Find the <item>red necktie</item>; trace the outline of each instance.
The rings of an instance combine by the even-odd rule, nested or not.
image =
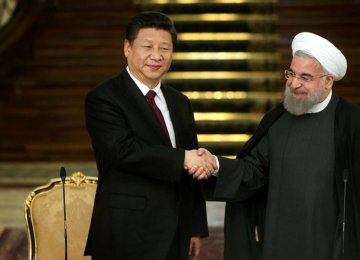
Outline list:
[[[146,93],[146,98],[150,105],[157,118],[161,125],[165,134],[169,139],[170,141],[170,138],[165,122],[162,114],[160,110],[156,104],[154,99],[156,95],[156,92],[152,90],[149,90],[147,94]]]

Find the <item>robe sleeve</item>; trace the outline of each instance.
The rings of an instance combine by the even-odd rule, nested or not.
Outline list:
[[[262,139],[252,150],[248,155],[242,158],[231,159],[219,157],[219,161],[220,169],[218,173],[218,177],[214,194],[214,198],[222,199],[228,201],[239,201],[247,199],[257,192],[262,187],[266,185],[268,181],[268,172],[269,164],[267,134]]]

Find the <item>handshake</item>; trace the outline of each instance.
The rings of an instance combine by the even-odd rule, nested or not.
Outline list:
[[[195,178],[199,179],[197,180],[207,179],[218,169],[217,162],[217,161],[214,155],[212,155],[209,151],[204,148],[200,148],[197,150],[186,150],[185,152],[184,169],[187,170],[188,174],[193,176],[191,177]]]

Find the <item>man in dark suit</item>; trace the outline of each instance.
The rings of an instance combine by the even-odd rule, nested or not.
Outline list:
[[[92,255],[93,259],[130,260],[175,260],[196,259],[200,252],[200,238],[208,235],[205,203],[200,193],[199,184],[185,169],[200,165],[198,173],[205,176],[214,170],[215,164],[204,156],[197,155],[196,150],[198,146],[193,114],[189,99],[179,92],[161,82],[161,78],[169,69],[172,59],[173,46],[177,36],[173,23],[165,14],[154,12],[144,12],[133,17],[127,27],[124,51],[128,65],[120,74],[103,82],[89,93],[86,98],[86,125],[91,138],[99,174],[99,180],[85,255]]]

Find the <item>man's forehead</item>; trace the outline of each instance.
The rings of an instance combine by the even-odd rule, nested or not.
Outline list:
[[[300,56],[294,55],[292,59],[291,65],[290,68],[296,72],[301,73],[313,73],[318,71],[322,71],[322,68],[320,62],[314,58],[310,57]],[[297,70],[302,70],[300,71],[295,71]]]

